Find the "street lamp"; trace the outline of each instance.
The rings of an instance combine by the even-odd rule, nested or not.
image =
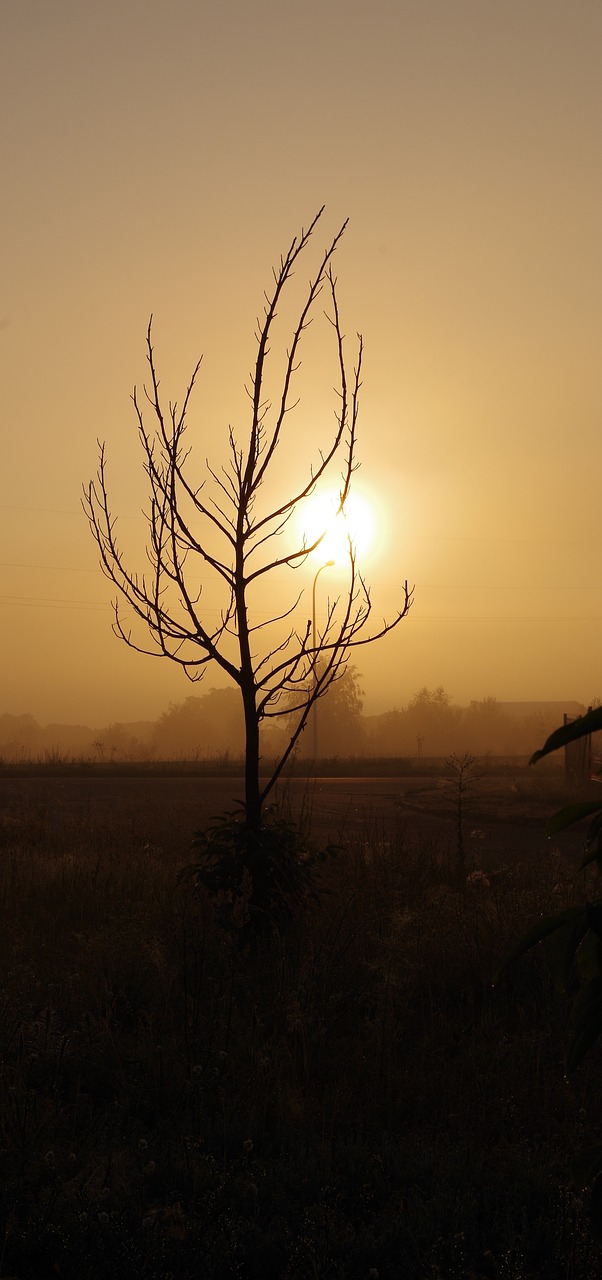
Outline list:
[[[313,583],[312,598],[312,646],[313,652],[314,692],[318,683],[317,666],[316,627],[316,586],[318,578],[324,569],[334,566],[335,561],[330,559],[321,566],[316,572]],[[318,699],[315,698],[313,709],[313,755],[315,761],[318,755]]]

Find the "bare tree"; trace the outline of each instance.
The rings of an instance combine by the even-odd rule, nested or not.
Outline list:
[[[397,626],[410,607],[412,592],[404,582],[397,614],[374,628],[368,625],[372,609],[369,589],[357,566],[354,544],[348,539],[346,591],[328,604],[326,622],[313,637],[311,619],[299,630],[293,621],[304,591],[293,591],[291,600],[262,621],[255,618],[249,592],[276,571],[296,570],[321,543],[326,530],[309,543],[300,535],[287,550],[281,536],[297,508],[334,467],[338,467],[338,513],[344,513],[354,471],[363,343],[359,334],[355,368],[349,386],[332,260],[347,224],[339,229],[310,280],[286,353],[278,395],[270,402],[266,390],[270,342],[279,305],[299,257],[304,253],[324,209],[294,240],[273,274],[273,286],[256,329],[257,353],[247,390],[251,406],[248,438],[242,446],[229,427],[227,465],[218,469],[206,462],[206,477],[199,485],[189,476],[191,449],[185,438],[190,400],[202,361],[197,362],[180,408],[171,402],[166,412],[161,401],[152,340],[152,316],[146,333],[150,384],[143,389],[152,417],[148,427],[137,389],[133,397],[149,490],[147,555],[151,570],[141,574],[129,569],[119,543],[108,494],[105,444],[100,445],[99,473],[84,490],[84,507],[99,548],[102,569],[150,635],[151,647],[138,643],[115,600],[114,632],[134,650],[170,657],[192,681],[200,679],[208,663],[215,662],[239,688],[245,712],[245,812],[248,832],[259,832],[262,808],[307,722],[313,704],[344,671],[351,650],[381,638]],[[305,475],[281,499],[261,504],[262,490],[278,446],[286,442],[286,417],[295,407],[293,390],[303,336],[323,288],[330,297],[329,320],[338,372],[335,422],[326,449],[308,461]],[[287,746],[266,780],[260,778],[260,724],[269,717],[290,715],[293,708],[299,715]],[[203,586],[211,576],[222,586],[223,602],[218,622],[212,625],[202,599]],[[202,587],[192,586],[195,572],[201,574]],[[213,497],[204,493],[208,476]]]

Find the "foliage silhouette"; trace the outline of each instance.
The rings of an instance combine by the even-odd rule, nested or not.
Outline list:
[[[299,823],[283,817],[274,806],[265,806],[259,830],[251,835],[242,809],[222,816],[211,828],[196,831],[193,844],[198,860],[182,869],[179,875],[179,883],[192,880],[197,888],[204,887],[215,901],[218,924],[241,944],[251,943],[275,930],[284,935],[300,919],[312,903],[318,903],[317,874],[321,866],[338,851],[332,842],[324,850],[314,848]]]
[[[515,945],[506,957],[496,977],[496,983],[507,967],[542,942],[547,965],[557,989],[563,993],[576,982],[578,989],[572,1001],[569,1018],[569,1032],[566,1050],[566,1069],[568,1074],[574,1072],[602,1035],[602,897],[540,921]],[[585,855],[580,865],[580,871],[595,863],[598,871],[602,871],[602,801],[571,803],[555,814],[545,826],[548,837],[587,817],[591,818],[585,842]],[[573,1162],[573,1179],[580,1190],[591,1189],[590,1209],[593,1231],[602,1244],[602,1143],[594,1143],[576,1153]],[[531,764],[574,741],[602,729],[602,708],[598,707],[552,733],[541,748],[532,755]]]

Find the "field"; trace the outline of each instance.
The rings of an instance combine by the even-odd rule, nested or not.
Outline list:
[[[571,1188],[570,1156],[601,1129],[600,1056],[594,1052],[567,1083],[563,1067],[568,1001],[555,992],[538,953],[519,962],[495,988],[491,979],[509,945],[537,919],[583,899],[588,884],[576,873],[584,832],[545,839],[544,819],[567,798],[557,774],[522,773],[478,781],[466,798],[462,826],[462,879],[458,879],[457,795],[434,777],[298,779],[283,791],[279,803],[306,825],[317,846],[339,845],[320,873],[320,895],[302,925],[245,953],[219,928],[212,900],[176,875],[191,858],[191,833],[234,805],[241,785],[237,778],[23,772],[0,774],[0,871],[2,992],[0,1004],[0,1278],[8,1279],[147,1280],[271,1280],[593,1280],[602,1273],[602,1254],[589,1232],[586,1203]]]

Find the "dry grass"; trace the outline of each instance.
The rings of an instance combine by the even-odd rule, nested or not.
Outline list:
[[[600,1274],[601,1258],[587,1231],[584,1208],[570,1189],[569,1158],[582,1135],[600,1122],[599,1056],[566,1084],[562,1056],[566,1009],[536,957],[527,957],[496,990],[490,980],[507,946],[540,914],[580,899],[571,859],[542,842],[527,858],[510,848],[504,869],[489,864],[481,843],[477,875],[460,892],[450,888],[440,839],[411,843],[402,824],[373,822],[353,834],[324,874],[322,904],[293,939],[268,942],[255,959],[239,957],[216,927],[211,903],[175,878],[189,856],[190,814],[162,806],[154,786],[100,813],[82,797],[67,802],[58,781],[33,791],[8,786],[0,834],[0,987],[0,1277],[39,1280],[56,1275],[75,1280],[258,1277],[405,1280],[588,1280]]]

